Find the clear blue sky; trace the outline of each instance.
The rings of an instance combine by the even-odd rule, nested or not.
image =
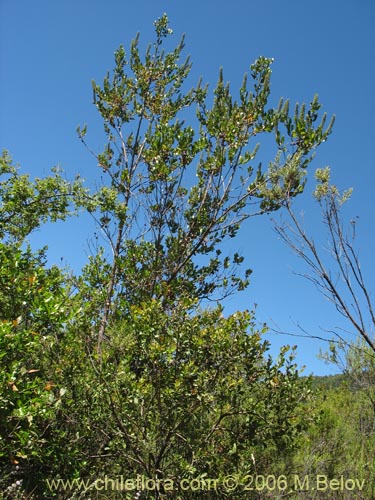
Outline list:
[[[335,182],[341,187],[354,186],[355,193],[348,209],[352,215],[360,215],[359,246],[363,270],[375,294],[373,257],[375,248],[373,194],[375,182],[374,156],[375,78],[375,3],[371,0],[316,0],[312,2],[297,0],[242,0],[230,2],[219,0],[162,1],[158,0],[66,0],[62,1],[40,0],[0,0],[0,148],[8,149],[17,163],[33,176],[47,175],[51,166],[59,164],[71,179],[78,172],[91,183],[97,174],[95,162],[76,137],[76,126],[87,122],[89,126],[89,141],[93,148],[99,150],[101,143],[97,113],[92,104],[91,79],[101,82],[106,71],[112,68],[114,50],[122,43],[126,48],[138,30],[145,43],[152,39],[154,20],[167,11],[177,40],[186,32],[186,53],[191,55],[193,66],[191,80],[193,85],[201,74],[205,81],[215,84],[220,65],[235,91],[252,62],[260,55],[274,58],[272,88],[272,98],[289,97],[292,102],[310,101],[317,92],[326,111],[337,116],[334,132],[327,143],[319,149],[314,166],[331,165]],[[253,281],[248,290],[231,301],[229,309],[250,307],[257,302],[257,318],[260,323],[274,321],[284,330],[298,333],[294,323],[299,322],[313,335],[321,334],[321,327],[331,328],[340,322],[336,312],[311,285],[293,274],[291,270],[304,271],[302,264],[277,238],[268,219],[263,218],[246,224],[236,245],[245,253],[247,266],[254,268]],[[39,233],[32,238],[36,245],[49,244],[51,261],[59,263],[60,257],[76,268],[86,260],[88,228],[62,224]],[[315,358],[322,344],[315,341],[268,334],[274,349],[285,343],[297,343],[299,347],[298,363],[307,365],[306,373],[331,373],[332,369]],[[309,217],[314,218],[314,207],[310,201],[311,183],[300,202]],[[315,232],[320,227],[313,224]]]

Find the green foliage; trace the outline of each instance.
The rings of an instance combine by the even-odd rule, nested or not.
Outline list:
[[[251,67],[252,89],[245,76],[238,101],[233,98],[221,71],[210,106],[208,88],[200,84],[187,91],[186,82],[191,66],[189,60],[180,63],[183,41],[169,53],[161,49],[171,31],[164,15],[156,24],[156,43],[148,47],[143,58],[139,52],[138,37],[133,41],[128,57],[123,46],[115,53],[115,67],[112,74],[107,74],[101,87],[93,82],[94,102],[103,119],[107,143],[97,159],[105,180],[103,186],[89,198],[87,209],[96,219],[111,248],[112,258],[108,258],[105,249],[100,247],[75,282],[83,309],[74,326],[87,340],[78,349],[85,348],[89,361],[84,367],[75,354],[75,364],[86,372],[71,392],[76,395],[69,412],[90,450],[85,455],[97,457],[100,475],[126,472],[130,478],[142,474],[150,478],[168,477],[178,479],[204,474],[220,477],[229,472],[242,473],[251,470],[264,471],[272,467],[274,454],[290,455],[298,434],[311,417],[302,416],[302,402],[307,402],[309,394],[305,384],[300,384],[296,367],[283,349],[278,362],[266,357],[267,344],[262,342],[249,312],[237,313],[225,319],[221,307],[201,309],[208,299],[218,301],[248,285],[249,269],[242,278],[237,270],[244,258],[237,253],[222,255],[221,243],[237,234],[242,221],[250,216],[279,208],[285,195],[294,196],[302,192],[305,172],[311,150],[327,137],[322,124],[314,129],[318,104],[315,98],[307,115],[301,110],[294,122],[289,118],[286,104],[276,109],[267,109],[272,61],[261,56]],[[277,147],[282,150],[266,171],[251,166],[259,146],[249,143],[262,133],[275,133]],[[78,129],[79,138],[86,144],[87,126]],[[281,130],[283,126],[289,138],[281,149]],[[89,459],[88,476],[93,475],[93,462]],[[185,498],[198,496],[190,491]]]
[[[351,478],[363,483],[362,491],[334,490],[301,492],[293,498],[304,499],[317,499],[348,500],[352,499],[354,494],[361,498],[368,499],[373,498],[375,491],[375,473],[373,457],[375,450],[374,408],[363,389],[355,390],[344,384],[335,389],[324,388],[318,393],[320,412],[319,418],[302,437],[301,444],[301,453],[295,456],[295,470],[302,477],[308,474],[313,484],[317,474],[324,475],[329,479],[335,479],[342,476],[346,479]]]
[[[115,69],[106,75],[102,87],[93,82],[94,102],[103,120],[107,140],[103,151],[97,155],[98,164],[104,173],[104,185],[88,199],[87,209],[96,219],[109,244],[114,257],[108,268],[104,279],[107,297],[97,311],[100,344],[110,319],[125,313],[129,305],[152,299],[161,300],[166,310],[174,308],[181,300],[192,299],[191,308],[203,300],[221,300],[231,294],[244,289],[249,283],[250,268],[242,276],[237,269],[243,257],[222,254],[221,243],[235,236],[245,218],[280,208],[285,199],[298,195],[303,191],[306,169],[312,157],[312,150],[327,138],[332,125],[324,129],[326,117],[316,126],[320,104],[315,96],[307,110],[305,106],[297,107],[294,119],[289,114],[287,102],[281,102],[278,108],[268,108],[272,60],[261,56],[250,68],[252,86],[245,75],[237,100],[233,97],[221,71],[211,99],[208,88],[200,83],[187,90],[187,80],[191,66],[189,59],[181,62],[184,40],[168,53],[163,48],[172,32],[168,27],[168,18],[164,16],[155,23],[156,43],[148,47],[144,55],[140,53],[137,36],[133,41],[128,55],[122,45],[115,53]],[[254,140],[262,134],[273,134],[278,153],[266,169],[252,166],[259,146]],[[85,144],[87,129],[78,127],[79,136]],[[91,276],[97,264],[92,260],[93,270],[86,273]]]
[[[289,456],[294,448],[296,439],[312,418],[306,406],[310,396],[306,384],[300,382],[292,353],[288,357],[288,347],[284,348],[279,359],[274,362],[267,356],[268,343],[262,342],[250,312],[236,313],[227,318],[223,317],[221,308],[199,311],[193,316],[187,312],[185,304],[167,316],[161,303],[154,301],[130,307],[129,312],[109,333],[111,341],[104,342],[101,364],[90,351],[90,334],[73,335],[59,345],[59,370],[54,379],[57,386],[63,383],[66,388],[57,423],[51,423],[50,440],[59,442],[59,450],[65,457],[74,456],[74,463],[51,464],[47,477],[53,477],[53,466],[57,477],[73,478],[77,475],[91,486],[91,492],[95,493],[94,480],[122,476],[130,478],[140,475],[150,478],[170,478],[177,483],[183,479],[192,479],[202,475],[224,478],[229,473],[244,475],[282,469],[275,465],[274,456]],[[85,314],[77,314],[72,329],[81,332],[81,321],[85,321]],[[182,498],[201,498],[202,492],[187,491]],[[206,498],[230,498],[223,490]],[[176,492],[165,492],[159,498],[176,498]],[[64,428],[64,444],[58,439]],[[57,498],[65,498],[63,490],[59,490]]]
[[[55,375],[51,369],[49,355],[54,345],[58,342],[71,315],[67,299],[67,290],[62,288],[62,279],[60,271],[56,268],[45,270],[43,251],[35,255],[28,249],[23,251],[15,245],[5,245],[0,243],[0,398],[0,466],[5,479],[16,466],[22,476],[26,471],[33,476],[33,481],[40,480],[40,472],[48,463],[55,452],[54,445],[48,442],[49,429],[59,410],[65,393],[65,387],[55,385]]]
[[[133,479],[139,474],[151,479],[222,478],[228,474],[287,473],[301,432],[313,422],[315,415],[308,383],[301,381],[294,360],[294,350],[284,346],[278,359],[272,360],[251,312],[237,312],[225,318],[221,301],[230,294],[245,289],[252,271],[241,272],[242,255],[223,252],[223,243],[236,236],[244,219],[280,208],[285,200],[302,193],[311,153],[329,135],[331,124],[324,130],[325,116],[317,126],[319,103],[315,97],[307,110],[302,104],[291,118],[286,101],[274,109],[268,107],[272,60],[261,56],[251,67],[251,84],[246,75],[236,101],[221,71],[212,95],[200,82],[188,91],[189,60],[181,61],[184,40],[168,53],[164,48],[171,33],[166,14],[155,23],[156,41],[141,55],[137,36],[127,54],[122,46],[115,52],[115,67],[100,86],[93,82],[94,102],[104,122],[106,145],[96,158],[104,179],[101,188],[89,195],[79,180],[68,184],[57,171],[49,178],[32,180],[18,174],[7,155],[3,154],[0,209],[2,309],[0,347],[1,387],[0,398],[2,450],[0,454],[4,498],[87,498],[92,494],[102,498],[117,498],[115,492],[95,492],[95,479],[120,475]],[[63,219],[80,208],[93,216],[106,239],[78,276],[65,276],[59,269],[46,269],[44,256],[21,248],[25,236],[45,221]],[[259,147],[254,141],[262,134],[273,134],[277,153],[266,168],[252,165]],[[193,499],[202,497],[202,491],[167,491],[119,493],[118,497]],[[85,479],[87,491],[51,491],[46,479]],[[205,498],[232,498],[232,492],[205,492]],[[85,144],[87,125],[76,131]],[[236,498],[248,498],[247,491],[237,491]],[[13,487],[15,476],[22,482],[21,489]]]
[[[336,204],[340,206],[347,201],[350,197],[352,193],[352,189],[348,189],[341,194],[336,186],[330,183],[330,167],[326,167],[322,169],[317,169],[315,173],[315,177],[317,181],[317,186],[314,192],[314,196],[319,203]]]
[[[37,178],[33,181],[29,181],[29,176],[19,174],[8,153],[4,151],[0,158],[0,239],[18,243],[23,241],[25,237],[44,222],[51,221],[64,220],[69,214],[73,197],[78,201],[85,193],[80,180],[76,179],[75,183],[70,183],[62,178],[57,167],[53,169],[53,175],[42,179]]]

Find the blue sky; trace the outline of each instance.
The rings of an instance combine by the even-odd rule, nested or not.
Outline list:
[[[17,163],[33,176],[46,176],[53,165],[60,165],[71,179],[78,172],[91,183],[98,176],[96,163],[76,137],[77,124],[88,123],[88,140],[93,149],[99,150],[101,145],[100,122],[92,102],[91,79],[101,82],[104,74],[113,67],[113,52],[122,43],[126,48],[138,30],[144,43],[152,40],[154,20],[167,11],[177,42],[182,32],[186,34],[186,53],[191,55],[193,66],[190,82],[193,86],[200,75],[214,86],[221,65],[234,93],[251,63],[260,55],[273,57],[272,98],[289,97],[292,103],[310,100],[317,92],[327,114],[336,114],[336,123],[329,141],[318,150],[314,167],[331,165],[334,181],[342,188],[353,186],[355,191],[347,211],[360,217],[358,245],[363,269],[371,290],[375,290],[373,256],[375,248],[373,194],[375,175],[373,156],[375,103],[375,5],[373,0],[316,0],[312,2],[297,0],[242,0],[230,2],[207,0],[174,1],[78,0],[53,1],[49,0],[0,0],[0,148],[8,149]],[[276,238],[270,219],[262,218],[247,222],[235,244],[246,256],[246,264],[254,270],[251,287],[228,304],[228,310],[250,308],[256,302],[258,322],[277,323],[282,330],[298,334],[297,322],[313,335],[322,335],[322,327],[329,329],[342,322],[333,307],[325,301],[311,285],[292,273],[304,270],[301,262]],[[33,236],[35,245],[49,244],[51,262],[60,262],[60,258],[76,268],[83,264],[88,253],[87,240],[90,231],[85,223],[49,227]],[[331,373],[335,370],[315,358],[322,344],[315,340],[269,334],[273,352],[284,343],[297,343],[299,347],[298,362],[307,365],[306,373]],[[316,207],[311,203],[311,182],[299,203],[312,223],[311,229],[319,236],[320,227],[316,221]]]

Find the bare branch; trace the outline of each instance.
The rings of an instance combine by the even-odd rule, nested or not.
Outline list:
[[[285,207],[290,220],[288,224],[275,222],[275,230],[281,238],[305,263],[312,273],[298,273],[313,283],[324,297],[333,303],[336,309],[352,326],[373,352],[375,352],[375,341],[369,333],[366,324],[368,319],[373,328],[375,324],[374,308],[361,271],[358,255],[354,248],[355,231],[351,238],[346,234],[340,209],[342,204],[348,197],[345,193],[341,195],[335,186],[329,185],[329,176],[319,178],[317,173],[317,178],[321,183],[315,192],[315,196],[321,208],[322,214],[322,221],[327,230],[327,237],[333,261],[327,260],[324,254],[324,249],[319,249],[311,236],[307,233],[302,224],[301,218],[297,216],[292,206],[292,199],[287,199]],[[336,267],[336,279],[333,278],[333,268]]]

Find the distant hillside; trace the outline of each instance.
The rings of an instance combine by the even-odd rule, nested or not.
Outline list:
[[[337,388],[347,383],[348,383],[348,379],[347,375],[343,374],[334,374],[336,375],[318,376],[312,376],[312,388],[325,388],[330,389]]]

